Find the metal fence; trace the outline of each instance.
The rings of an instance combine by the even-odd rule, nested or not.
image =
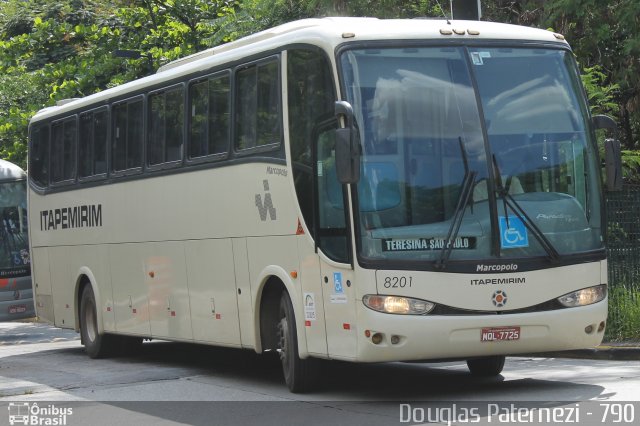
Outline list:
[[[610,287],[609,292],[609,316],[606,340],[613,341],[640,341],[640,185],[626,185],[621,192],[611,192],[606,194],[607,233],[608,243],[608,275]]]

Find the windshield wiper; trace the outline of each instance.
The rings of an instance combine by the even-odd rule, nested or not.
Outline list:
[[[459,144],[462,156],[463,163],[465,171],[461,186],[461,190],[451,224],[448,231],[444,246],[441,252],[440,257],[434,266],[438,269],[444,269],[453,249],[455,240],[460,229],[466,208],[469,204],[473,193],[473,189],[478,171],[470,171],[468,163],[467,153],[461,136],[459,138]]]
[[[534,236],[553,261],[560,259],[560,255],[551,242],[514,198],[509,193],[508,188],[503,185],[500,171],[495,154],[492,157],[495,174],[494,172],[496,189],[499,196],[503,200],[505,213],[505,218],[508,227],[508,217],[507,206],[514,212],[517,217]]]

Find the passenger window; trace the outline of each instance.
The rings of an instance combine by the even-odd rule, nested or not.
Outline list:
[[[106,174],[107,170],[107,144],[108,122],[108,113],[106,109],[96,111],[91,111],[80,115],[80,135],[82,135],[82,140],[79,146],[79,177],[84,178]]]
[[[184,94],[182,85],[165,91],[153,93],[149,97],[149,115],[147,149],[148,165],[155,165],[163,163],[174,162],[182,160],[183,133],[184,123]]]
[[[52,173],[51,180],[55,183],[74,180],[76,171],[76,160],[77,130],[76,117],[57,122],[52,125],[52,156],[51,161]]]
[[[129,169],[138,168],[142,167],[142,146],[143,124],[143,103],[141,99],[125,102],[113,106],[112,157],[113,171],[121,171]]]
[[[44,188],[48,185],[49,175],[49,128],[47,124],[42,126],[34,127],[31,133],[31,144],[29,152],[29,174],[31,179],[39,186]]]
[[[240,151],[265,146],[279,144],[281,139],[281,121],[279,103],[280,99],[279,70],[277,61],[271,61],[247,66],[237,71],[236,76],[236,123],[235,148]]]
[[[199,158],[228,152],[228,148],[230,133],[230,79],[227,72],[223,75],[211,76],[191,84],[189,88],[190,110],[189,141],[189,158]]]

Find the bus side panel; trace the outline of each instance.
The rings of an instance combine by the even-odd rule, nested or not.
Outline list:
[[[109,332],[115,331],[115,319],[113,309],[113,296],[110,271],[108,260],[108,250],[107,246],[90,245],[92,246],[79,246],[67,248],[66,258],[70,262],[71,282],[78,285],[80,276],[84,275],[92,282],[96,301],[99,329]],[[79,316],[79,305],[76,310]],[[81,302],[78,298],[77,303]]]
[[[50,270],[51,276],[51,285],[55,318],[53,323],[58,327],[76,329],[75,298],[76,279],[75,274],[76,270],[71,271],[71,265],[67,262],[71,258],[69,255],[69,247],[53,247],[49,249]]]
[[[36,312],[39,318],[50,323],[54,323],[54,309],[52,295],[52,290],[50,276],[49,255],[48,248],[41,247],[39,248],[33,248],[31,252],[34,296],[34,300],[36,308]]]
[[[184,244],[179,242],[126,244],[110,249],[111,271],[113,277],[114,305],[117,331],[122,333],[180,340],[193,340],[191,324]]]
[[[230,239],[191,241],[186,243],[185,249],[189,287],[189,297],[191,309],[191,322],[193,329],[193,339],[199,341],[240,346],[240,328],[238,322],[238,307],[232,243]]]
[[[143,244],[142,252],[143,258],[141,259],[144,281],[149,302],[149,316],[151,333],[151,337],[170,338],[184,340],[193,340],[187,280],[185,252],[185,246],[183,242],[159,242]]]
[[[306,235],[297,236],[300,261],[300,272],[299,277],[302,282],[305,329],[309,354],[317,355],[321,357],[327,357],[327,339],[325,322],[323,294],[327,292],[323,287],[323,283],[321,278],[319,258],[314,249],[313,244]]]
[[[255,299],[258,290],[258,286],[266,277],[262,275],[264,270],[274,265],[278,270],[284,270],[287,275],[294,271],[299,271],[296,235],[288,236],[255,237],[247,238],[247,249],[249,261],[249,268],[252,286],[252,299],[254,299],[257,306],[259,306],[260,301]],[[287,288],[294,308],[299,339],[304,336],[304,313],[302,305],[302,292],[298,280],[293,279],[293,285]],[[306,347],[302,347],[301,352],[306,352]]]
[[[139,244],[121,244],[109,246],[109,256],[111,268],[116,329],[119,333],[137,335],[147,337],[151,335],[149,317],[149,304],[143,276],[143,271],[141,248]]]
[[[329,357],[333,359],[353,360],[357,355],[357,335],[365,330],[358,330],[356,324],[356,295],[354,273],[350,268],[339,267],[322,262],[321,267],[322,278],[325,283],[324,304],[326,323],[326,328]]]
[[[253,294],[251,286],[246,238],[232,238],[233,246],[234,267],[236,280],[236,286],[238,290],[237,304],[239,312],[240,332],[242,347],[249,348],[256,348],[255,336],[254,314],[252,302],[253,298]]]

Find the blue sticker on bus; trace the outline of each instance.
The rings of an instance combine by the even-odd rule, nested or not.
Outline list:
[[[499,216],[499,225],[501,241],[501,248],[505,249],[514,248],[529,247],[528,233],[525,225],[520,218],[513,216],[503,217],[505,216]]]
[[[333,276],[334,280],[334,291],[336,294],[340,294],[344,293],[343,287],[342,284],[342,274],[339,272],[334,272]]]

